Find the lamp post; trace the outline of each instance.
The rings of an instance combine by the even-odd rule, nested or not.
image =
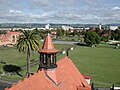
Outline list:
[[[70,50],[73,50],[73,47],[71,47]]]
[[[66,50],[66,54],[69,58],[69,50],[73,50],[73,47],[69,48],[67,48]]]
[[[65,48],[62,52],[62,54],[65,54],[66,52],[66,56],[70,57],[69,56],[69,50],[73,50],[73,47],[69,47],[71,48],[66,48],[66,51]]]
[[[65,54],[65,50],[64,51],[63,49],[62,54]]]
[[[69,58],[69,49],[66,50],[66,54]]]

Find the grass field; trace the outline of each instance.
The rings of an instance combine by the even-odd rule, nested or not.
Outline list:
[[[8,63],[9,64],[13,64],[21,66],[26,65],[26,53],[22,53],[18,52],[19,51],[15,48],[0,48],[0,60],[1,60]],[[39,53],[38,52],[34,52],[30,54],[33,54],[31,56],[31,60],[39,60]],[[56,48],[59,50],[63,49],[61,48],[68,46],[66,45],[55,45],[55,49]]]
[[[92,80],[95,84],[95,86],[100,87],[109,87],[113,85],[111,84],[115,84],[116,86],[120,86],[120,49],[114,49],[115,46],[102,44],[95,48],[94,48],[82,46],[78,46],[72,51],[70,51],[70,57],[73,61],[80,71],[81,73],[85,74],[90,75],[92,76]],[[21,54],[14,48],[0,48],[0,59],[2,59],[8,63],[10,63],[15,64],[21,66],[26,64],[26,56],[25,54]],[[36,53],[33,53],[32,59],[37,60],[39,59],[39,55],[36,51]],[[60,50],[62,48],[67,46],[65,45],[55,45],[56,48]],[[11,78],[21,79],[23,78],[18,78],[20,77],[16,75],[11,75]],[[31,68],[33,73],[36,70],[38,67],[39,66],[35,66]],[[22,71],[20,73],[24,75],[26,70]],[[59,55],[58,58],[63,57],[63,55]],[[8,78],[7,75],[6,77]]]
[[[26,65],[27,61],[26,60],[26,53],[22,53],[18,52],[19,51],[15,48],[0,48],[0,62],[2,59],[2,62],[6,62],[8,64],[16,65],[21,67],[22,66]],[[17,80],[22,79],[25,77],[21,77],[15,74],[9,76],[8,75],[4,76],[1,77],[9,79],[14,80],[12,79]],[[39,60],[39,53],[37,52],[31,53],[32,55],[31,54],[31,58],[32,62],[34,60]],[[55,45],[55,49],[56,48],[59,50],[63,49],[61,48],[68,46],[66,45]],[[31,67],[31,72],[36,72],[38,68],[37,64],[36,66]],[[22,74],[24,76],[26,76],[26,70],[24,70],[19,73]],[[64,55],[59,55],[58,58],[59,59]],[[1,64],[0,66],[2,65],[3,67],[4,64]],[[0,73],[1,71],[1,67],[0,68]],[[3,73],[3,70],[2,71]]]
[[[78,68],[81,72],[82,73],[87,74],[92,76],[92,80],[98,88],[99,87],[109,87],[114,83],[116,85],[120,86],[120,49],[114,49],[114,46],[108,45],[99,45],[98,47],[94,48],[88,47],[84,47],[78,46],[76,49],[71,52],[70,51],[70,56],[73,61]]]

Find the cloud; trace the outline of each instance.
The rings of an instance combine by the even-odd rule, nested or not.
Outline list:
[[[50,5],[50,1],[48,0],[31,0],[31,2],[33,5],[34,6],[38,6],[39,4],[39,7],[45,7]]]
[[[22,14],[22,11],[14,10],[9,10],[10,13],[18,14]]]
[[[0,20],[3,22],[17,22],[26,21],[24,20],[28,19],[26,15],[21,11],[17,10],[13,9],[15,10],[12,9],[11,9],[4,11],[0,12]]]
[[[95,2],[95,0],[84,0],[85,3],[90,4],[94,4]]]
[[[117,0],[115,1],[117,2],[112,3],[110,3],[114,1],[105,0],[20,0],[19,4],[18,1],[19,0],[0,0],[0,22],[42,22],[40,23],[44,22],[48,23],[53,22],[57,23],[61,22],[66,23],[76,23],[74,22],[83,23],[87,23],[85,22],[92,23],[109,22],[120,22],[120,8],[118,3]],[[109,1],[109,3],[107,2]],[[111,8],[112,7],[114,8]]]
[[[120,7],[113,7],[112,10],[120,10]]]
[[[79,13],[81,12],[77,12],[71,13],[70,11],[66,11],[64,12],[60,11],[58,12],[47,14],[34,15],[33,14],[31,18],[34,18],[34,21],[39,22],[39,21],[46,22],[52,23],[50,22],[59,23],[76,23],[76,22],[80,23],[81,21],[81,23],[90,22],[94,22],[99,20],[100,22],[101,18],[101,17],[95,15],[89,14],[84,14],[86,15]]]
[[[9,12],[3,15],[0,15],[0,20],[4,21],[5,22],[9,22],[7,21],[12,22],[35,22],[50,23],[98,23],[103,22],[101,23],[105,22],[108,23],[106,22],[114,21],[118,22],[120,21],[119,16],[120,18],[120,12],[118,11],[111,11],[113,12],[109,11],[107,13],[107,11],[103,13],[103,11],[95,11],[100,13],[95,14],[97,13],[90,11],[88,11],[82,12],[78,10],[73,11],[69,10],[65,11],[60,11],[56,10],[56,12],[46,12],[36,13],[32,13],[26,14],[21,11],[17,10],[15,10],[11,9],[10,11],[9,9]]]
[[[74,6],[74,5],[76,2],[76,0],[58,0],[57,4],[60,6],[66,6],[66,7],[70,6]]]
[[[41,20],[39,19],[43,19],[42,20],[47,18],[50,19],[48,17],[51,15],[48,13],[43,13],[41,14],[30,14],[30,18]]]

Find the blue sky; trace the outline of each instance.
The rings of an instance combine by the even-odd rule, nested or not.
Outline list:
[[[0,23],[78,23],[82,24],[95,23],[120,23],[120,0],[0,0]]]

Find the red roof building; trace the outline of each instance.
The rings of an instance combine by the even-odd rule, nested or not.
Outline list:
[[[22,34],[19,32],[8,31],[6,34],[0,34],[0,46],[5,45],[12,44],[16,44],[19,36],[20,35]]]
[[[91,90],[91,86],[87,83],[83,76],[76,67],[73,63],[71,59],[67,57],[67,56],[61,59],[56,62],[56,52],[57,54],[58,50],[54,49],[54,44],[53,46],[52,40],[50,35],[48,35],[45,40],[44,44],[41,50],[39,50],[40,56],[40,71],[39,69],[37,73],[35,73],[29,77],[24,79],[23,81],[20,81],[16,84],[12,85],[12,87],[11,88],[7,88],[4,90]]]

